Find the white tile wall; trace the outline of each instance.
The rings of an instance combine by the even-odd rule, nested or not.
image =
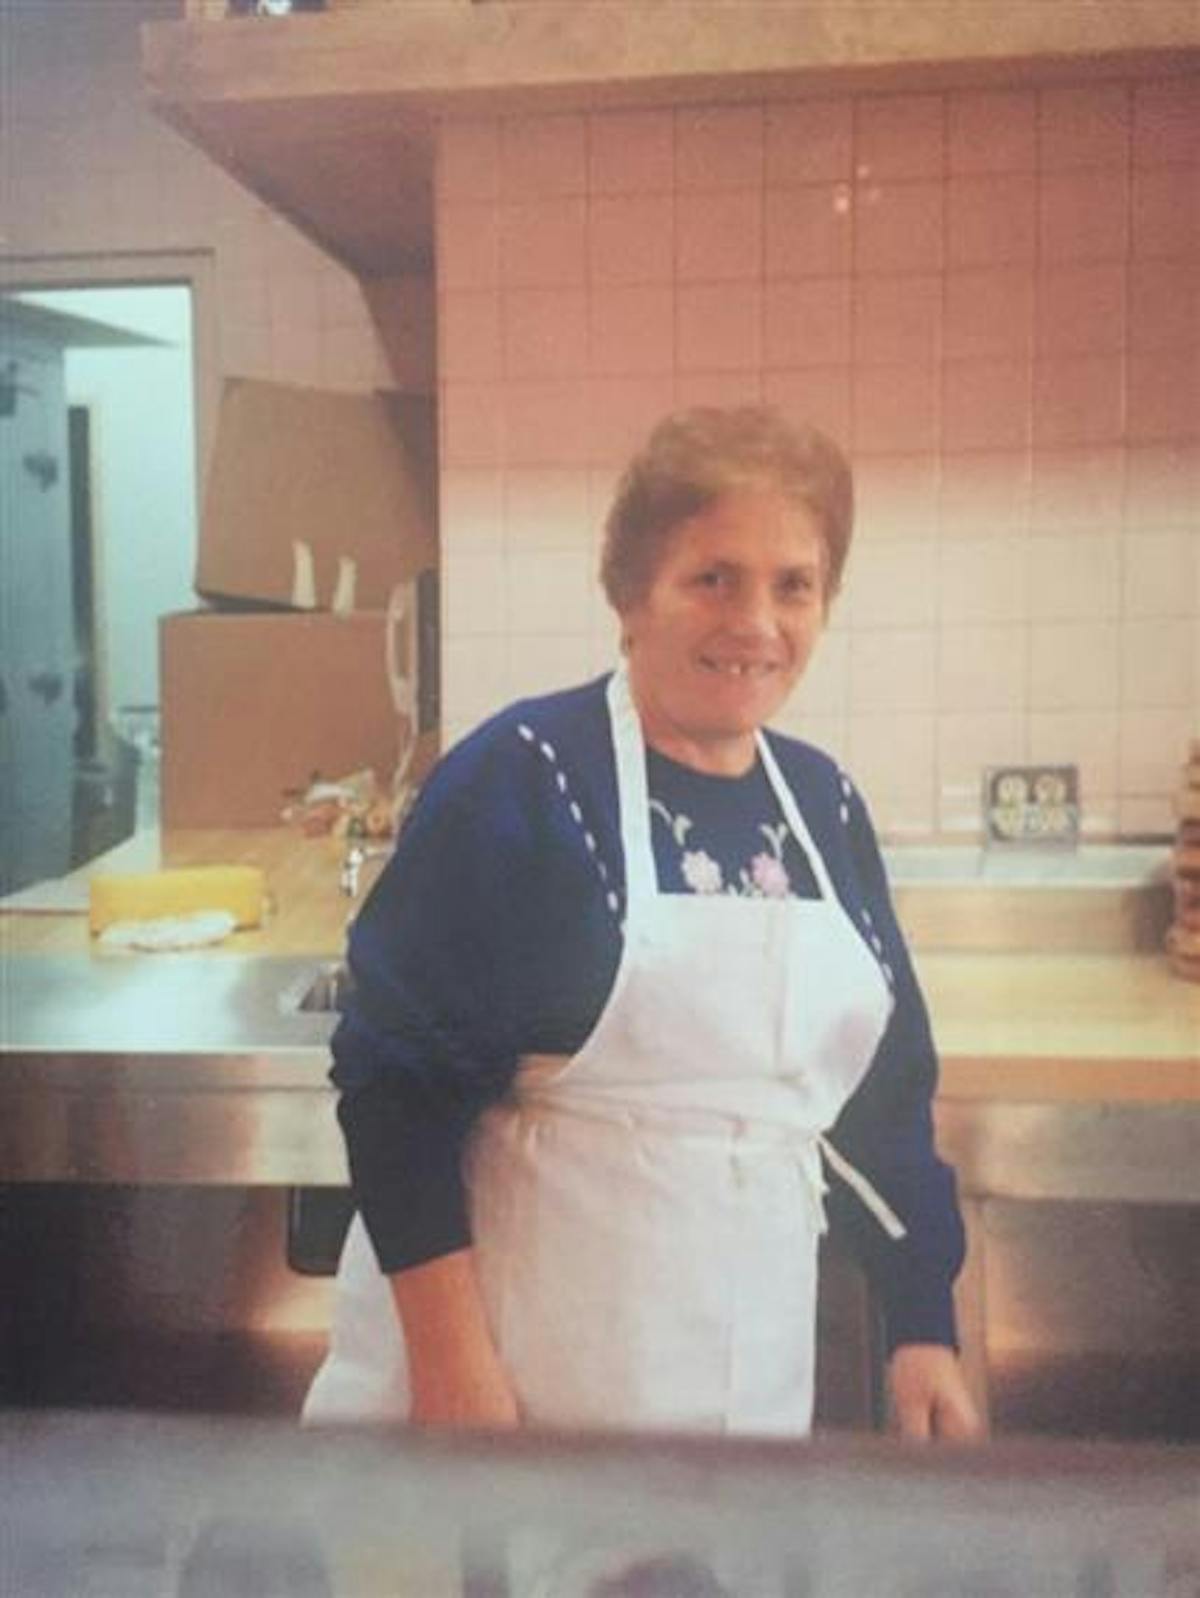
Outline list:
[[[887,830],[898,836],[924,836],[935,829],[936,718],[932,712],[902,712],[898,713],[850,715],[848,749],[850,768],[878,816],[887,817]]]
[[[1122,708],[1131,712],[1148,708],[1189,708],[1193,700],[1198,627],[1193,619],[1172,617],[1123,622],[1120,631],[1120,700]]]
[[[945,625],[960,625],[973,622],[1019,621],[1029,612],[1029,542],[1015,538],[1003,539],[947,538],[938,547],[937,574],[938,615]]]
[[[819,643],[793,698],[797,713],[804,717],[816,715],[844,715],[850,707],[851,661],[851,647],[855,639],[848,630],[835,628],[827,631]]]
[[[1120,629],[1115,622],[1072,621],[1034,624],[1030,632],[1030,708],[1034,710],[1077,710],[1100,709],[1118,702]]]
[[[970,711],[939,713],[936,724],[937,797],[937,830],[948,834],[971,835],[977,832],[983,772],[987,766],[1022,761],[1026,758],[1026,722],[1021,711]]]
[[[589,631],[591,611],[590,591],[595,580],[588,551],[580,549],[510,553],[507,558],[508,624],[514,636],[527,638],[548,635],[585,637]]]
[[[1028,717],[1028,757],[1035,762],[1063,762],[1079,764],[1085,802],[1090,804],[1098,794],[1110,800],[1118,791],[1118,758],[1119,720],[1115,710],[1094,711],[1034,711]]]
[[[1021,623],[963,626],[947,625],[940,629],[937,666],[937,705],[944,711],[1014,711],[1026,708],[1029,691],[1027,660],[1028,629]]]
[[[1036,540],[1030,556],[1028,595],[1028,614],[1034,622],[1114,618],[1120,610],[1120,547],[1117,535],[1087,532],[1063,535],[1047,535]]]
[[[1118,779],[1120,795],[1142,799],[1153,797],[1169,799],[1177,789],[1182,759],[1186,756],[1188,739],[1196,736],[1195,716],[1186,709],[1145,709],[1120,717],[1118,743],[1119,754]]]
[[[855,631],[851,638],[849,700],[852,713],[886,711],[922,711],[934,709],[936,704],[935,673],[935,635],[928,629],[880,629]]]
[[[579,349],[577,300],[529,304],[503,301],[500,377],[480,384],[448,381],[446,540],[468,553],[496,536],[495,477],[501,477],[503,559],[509,566],[509,682],[552,687],[569,664],[604,665],[616,631],[590,576],[614,471],[648,425],[670,405],[763,398],[824,424],[855,448],[857,541],[830,632],[780,724],[848,756],[888,831],[970,830],[982,765],[1023,758],[1079,762],[1091,832],[1160,819],[1200,703],[1200,289],[1200,233],[1191,208],[1200,170],[1200,80],[1192,79],[989,89],[464,123],[447,128],[440,169],[443,309],[458,291],[499,281],[496,203],[525,206],[542,239],[515,270],[583,298],[589,337]],[[520,378],[542,338],[554,345],[552,383]]]
[[[836,604],[848,612],[852,626],[861,630],[892,627],[932,627],[936,622],[938,598],[936,542],[926,539],[871,542],[864,539],[851,553],[843,591]]]

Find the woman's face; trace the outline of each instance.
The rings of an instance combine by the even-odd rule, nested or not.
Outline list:
[[[764,486],[732,489],[704,511],[679,525],[669,537],[647,593],[622,615],[632,689],[648,742],[665,755],[702,770],[737,775],[754,763],[754,733],[780,709],[806,665],[825,620],[825,549],[816,518],[805,508]]]

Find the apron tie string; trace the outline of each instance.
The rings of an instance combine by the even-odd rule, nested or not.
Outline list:
[[[590,1100],[585,1096],[568,1098],[537,1082],[537,1078],[549,1083],[566,1062],[567,1056],[525,1056],[526,1069],[532,1068],[535,1085],[526,1084],[517,1099],[517,1109],[583,1113],[605,1120],[631,1123],[646,1116],[647,1106],[626,1102],[621,1105],[607,1104],[599,1095]],[[814,1147],[822,1154],[835,1174],[847,1184],[893,1242],[907,1237],[907,1227],[870,1181],[821,1133],[805,1134],[802,1140],[810,1150]],[[828,1191],[819,1160],[801,1159],[801,1165],[815,1201],[821,1232],[825,1231],[824,1197]],[[713,1117],[701,1110],[696,1117],[711,1126]],[[675,1110],[675,1116],[688,1113]]]
[[[818,1140],[808,1136],[800,1145],[798,1163],[801,1174],[807,1185],[812,1201],[818,1235],[824,1237],[828,1231],[828,1222],[825,1199],[829,1190],[818,1150]]]
[[[817,1133],[815,1141],[831,1168],[852,1190],[893,1241],[899,1241],[907,1236],[907,1229],[899,1217],[869,1180],[846,1159],[826,1137]]]

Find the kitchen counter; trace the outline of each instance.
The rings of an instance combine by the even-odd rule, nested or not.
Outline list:
[[[327,1078],[331,1014],[299,1010],[301,994],[331,959],[315,951],[309,955],[234,953],[151,955],[30,954],[6,961],[3,1054],[0,1060],[0,1180],[231,1183],[340,1183],[346,1171]],[[1200,990],[1172,979],[1164,963],[1154,958],[926,954],[920,963],[943,1052],[938,1136],[970,1193],[1200,1203]]]
[[[266,874],[270,914],[262,927],[237,932],[208,952],[215,956],[250,955],[332,954],[341,949],[352,902],[339,891],[339,868],[346,846],[330,837],[307,838],[283,826],[267,829],[149,830],[139,833],[100,858],[53,882],[26,891],[35,902],[48,908],[15,913],[0,902],[0,948],[6,956],[25,954],[83,955],[95,960],[124,960],[124,952],[107,950],[89,937],[86,914],[88,878],[97,871],[134,872],[212,864],[259,866]],[[382,864],[378,857],[365,861],[359,884],[364,892]]]
[[[342,845],[281,829],[142,833],[99,860],[34,893],[36,903],[77,905],[75,910],[0,911],[0,947],[4,954],[0,1015],[0,1181],[236,1184],[343,1183],[347,1174],[326,1076],[332,1016],[298,1008],[308,982],[341,951],[351,901],[338,889]],[[88,935],[86,881],[94,870],[133,871],[217,863],[260,865],[266,875],[271,911],[263,927],[239,931],[205,951],[148,954],[106,948]],[[364,892],[381,862],[367,860],[360,876]]]
[[[290,1186],[344,1185],[347,1167],[327,1077],[332,1014],[298,1007],[304,992],[340,956],[350,902],[339,890],[340,848],[280,830],[260,833],[195,833],[134,840],[104,862],[110,869],[222,862],[264,867],[275,909],[268,923],[203,952],[147,954],[105,950],[89,938],[83,913],[0,913],[0,946],[5,952],[0,1003],[0,1184],[117,1184],[167,1204],[166,1189],[202,1216],[230,1190],[252,1191],[270,1205]],[[970,1248],[956,1292],[971,1387],[985,1413],[991,1404],[992,1360],[1013,1260],[1005,1253],[1010,1199],[1026,1217],[1037,1305],[1055,1304],[1075,1225],[1047,1215],[1104,1216],[1125,1205],[1116,1244],[1126,1272],[1138,1270],[1138,1215],[1165,1216],[1165,1206],[1200,1205],[1200,985],[1185,984],[1156,953],[963,952],[918,948],[916,957],[942,1054],[941,1086],[935,1109],[939,1147],[957,1170]],[[285,1305],[296,1303],[296,1277],[277,1282],[274,1242],[264,1268]],[[1023,1297],[1020,1323],[1042,1338],[1039,1320]],[[79,879],[48,894],[81,898]],[[320,1280],[307,1289],[328,1313]],[[364,867],[364,891],[379,862]]]
[[[918,962],[941,1053],[943,1098],[1062,1100],[1097,1097],[1147,1103],[1200,1099],[1200,987],[1174,978],[1164,958],[1142,955],[1059,956],[926,952]],[[99,1060],[111,1056],[175,1058],[182,1074],[189,1059],[260,1055],[287,1070],[324,1061],[332,1017],[300,1006],[314,978],[337,961],[336,946],[281,955],[264,946],[269,935],[248,932],[210,951],[153,954],[23,949],[9,945],[4,978],[3,1050],[6,1054]]]
[[[1103,1083],[1106,1095],[1133,1100],[1200,1097],[1200,986],[1175,978],[1163,954],[968,953],[923,951],[915,958],[941,1053],[946,1089],[961,1098],[996,1094],[995,1066],[1005,1062],[1004,1097],[1077,1097],[1083,1083]]]
[[[0,1181],[342,1182],[346,1172],[326,1077],[332,1015],[298,1008],[309,982],[340,954],[349,902],[338,889],[339,845],[277,830],[142,835],[104,859],[106,870],[225,861],[263,866],[275,908],[267,924],[200,953],[145,954],[105,950],[89,937],[84,914],[0,912],[0,942],[5,954],[0,1072]],[[924,950],[917,957],[942,1056],[938,1133],[970,1191],[1200,1202],[1200,987],[1177,980],[1159,955],[980,954]],[[92,867],[64,885],[77,893]]]

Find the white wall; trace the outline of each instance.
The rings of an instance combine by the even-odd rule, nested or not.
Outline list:
[[[649,428],[671,405],[767,400],[850,446],[858,511],[848,579],[815,662],[778,724],[843,758],[891,837],[977,836],[982,769],[1021,761],[1079,765],[1086,830],[1097,837],[1170,834],[1180,769],[1200,721],[1200,79],[1196,76],[802,96],[714,106],[644,107],[444,121],[439,132],[437,208],[446,729],[452,737],[504,699],[563,685],[613,660],[614,625],[596,596],[597,536],[618,470]]]

